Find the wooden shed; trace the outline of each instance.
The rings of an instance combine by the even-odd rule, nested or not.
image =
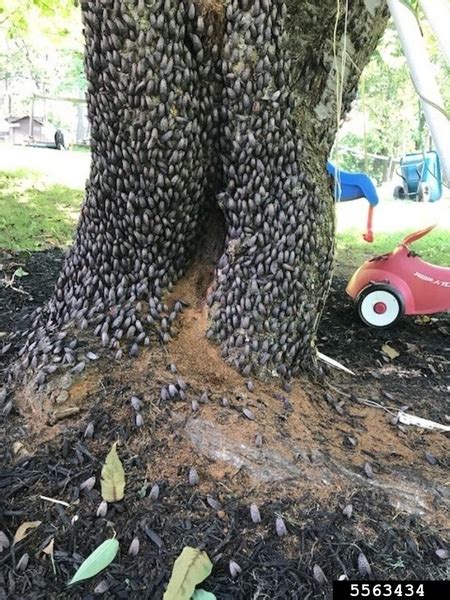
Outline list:
[[[30,115],[19,117],[11,117],[7,120],[11,123],[10,138],[10,142],[21,145],[26,144],[31,141],[29,137],[30,133]],[[43,119],[34,116],[33,121],[33,141],[44,141],[44,124]]]

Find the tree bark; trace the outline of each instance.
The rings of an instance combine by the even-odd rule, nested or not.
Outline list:
[[[40,368],[40,382],[55,364],[74,364],[77,360],[77,335],[68,349],[66,336],[73,337],[72,329],[93,327],[103,346],[112,348],[118,359],[126,350],[133,356],[156,335],[163,342],[169,341],[181,302],[166,307],[163,296],[185,272],[194,256],[217,266],[209,292],[210,320],[208,336],[221,344],[223,356],[245,374],[253,372],[288,376],[315,363],[314,339],[331,278],[334,246],[334,206],[324,166],[338,126],[333,49],[339,63],[345,46],[348,54],[343,80],[342,117],[349,108],[361,72],[387,23],[386,4],[377,0],[349,0],[347,16],[347,37],[344,42],[345,2],[336,21],[337,0],[320,2],[268,0],[83,0],[82,6],[86,44],[87,101],[92,133],[92,165],[74,245],[66,260],[49,304],[39,312],[22,353],[22,367]]]

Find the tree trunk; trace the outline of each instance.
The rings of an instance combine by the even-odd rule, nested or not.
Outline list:
[[[203,288],[209,287],[210,323],[208,336],[221,344],[223,355],[245,374],[266,372],[287,377],[314,363],[314,338],[330,282],[334,247],[334,206],[324,166],[341,116],[349,109],[361,70],[370,57],[388,19],[385,3],[378,0],[350,0],[346,19],[344,1],[268,0],[83,0],[82,5],[86,43],[87,100],[92,132],[92,165],[74,245],[64,264],[52,299],[38,315],[22,354],[22,366],[41,367],[40,382],[54,365],[76,362],[76,340],[68,348],[65,329],[93,327],[103,346],[111,347],[119,359],[124,351],[137,355],[141,344],[149,344],[155,334],[165,343],[173,332],[173,322],[183,303],[164,305],[164,295],[186,271],[193,259],[214,265],[213,275]],[[347,58],[342,82],[343,105],[337,106],[335,60],[339,65],[346,46]]]

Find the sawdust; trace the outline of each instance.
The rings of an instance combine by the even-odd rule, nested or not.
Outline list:
[[[223,14],[227,0],[197,0],[197,4],[201,9],[201,10],[207,14],[219,15],[223,15]]]

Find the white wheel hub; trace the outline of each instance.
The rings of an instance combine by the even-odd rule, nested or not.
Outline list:
[[[401,309],[398,299],[391,292],[384,290],[374,290],[366,295],[360,304],[360,313],[362,318],[370,325],[377,327],[384,327],[393,323],[399,316]]]

